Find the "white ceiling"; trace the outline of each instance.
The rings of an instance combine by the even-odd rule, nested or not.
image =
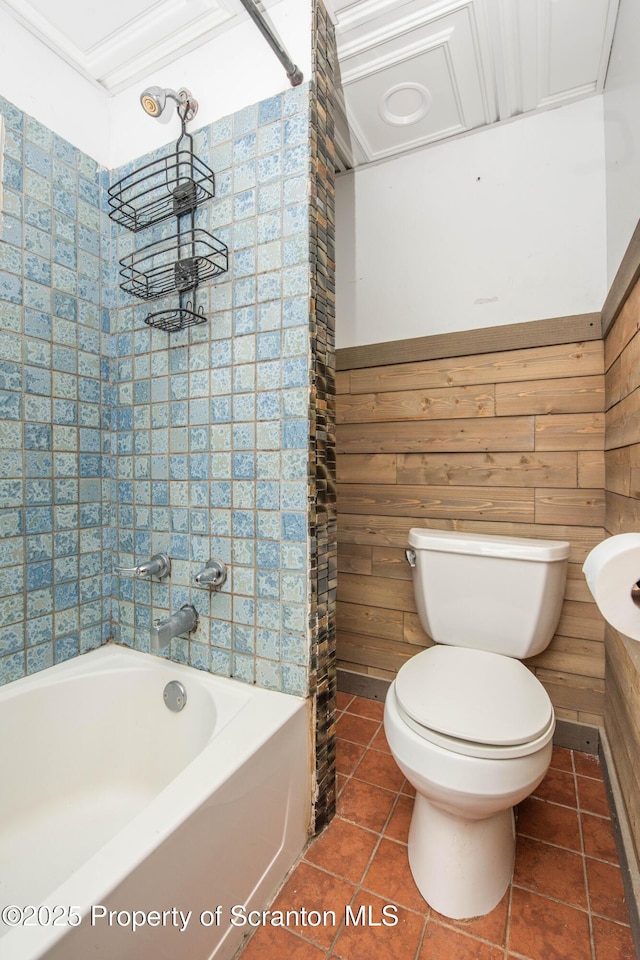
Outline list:
[[[335,20],[342,93],[338,119],[339,170],[384,158],[525,113],[555,107],[603,90],[619,0],[393,0],[329,0]]]
[[[117,93],[154,69],[211,40],[217,33],[235,26],[249,17],[239,0],[0,0],[0,5],[85,77],[111,94]],[[279,0],[272,0],[263,5],[268,8]]]
[[[336,24],[341,89],[337,138],[339,170],[375,161],[522,114],[560,105],[603,90],[619,0],[326,0]],[[207,42],[226,43],[219,34],[242,23],[248,17],[239,0],[0,0],[0,5],[95,86],[112,95],[125,90],[143,76]],[[277,7],[281,0],[259,0],[263,8]]]

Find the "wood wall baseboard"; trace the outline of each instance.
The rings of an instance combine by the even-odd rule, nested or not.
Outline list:
[[[339,669],[337,672],[337,685],[338,691],[351,694],[369,699],[380,701],[384,701],[391,681],[373,677],[367,675]]]
[[[601,728],[595,726],[557,719],[553,741],[555,745],[591,755],[598,755],[600,751]],[[391,681],[351,671],[338,669],[337,678],[338,691],[382,702],[386,697]]]

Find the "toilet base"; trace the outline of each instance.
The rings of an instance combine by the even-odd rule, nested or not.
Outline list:
[[[452,919],[466,919],[487,914],[499,903],[511,880],[515,856],[515,833],[513,809],[509,808],[487,819],[469,820],[454,817],[436,807],[423,796],[417,793],[409,833],[408,848],[409,864],[418,889],[429,905],[439,913]]]

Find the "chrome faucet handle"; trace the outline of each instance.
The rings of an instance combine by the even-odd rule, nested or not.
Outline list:
[[[170,575],[171,569],[171,561],[168,555],[160,553],[153,556],[149,561],[130,568],[118,567],[115,571],[121,575],[139,578],[155,577],[159,579],[163,579]]]
[[[227,574],[227,569],[225,564],[219,560],[211,559],[205,566],[195,577],[195,583],[199,586],[209,586],[214,588],[218,588],[222,586],[226,580]]]

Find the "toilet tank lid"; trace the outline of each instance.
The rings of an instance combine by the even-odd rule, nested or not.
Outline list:
[[[437,552],[469,554],[499,558],[545,562],[567,559],[570,553],[570,543],[561,541],[493,535],[477,534],[419,528],[411,528],[408,539],[410,547],[418,550],[423,549]]]

